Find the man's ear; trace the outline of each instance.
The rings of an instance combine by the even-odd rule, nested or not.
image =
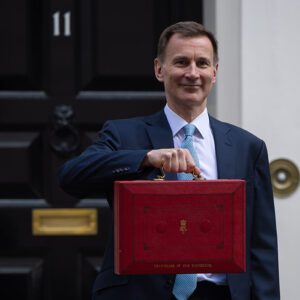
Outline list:
[[[154,67],[155,75],[158,81],[162,82],[164,81],[163,76],[162,63],[159,58],[155,58],[154,63]]]
[[[212,81],[214,84],[216,81],[217,73],[219,65],[217,64],[219,63],[217,63],[214,68],[213,80]]]

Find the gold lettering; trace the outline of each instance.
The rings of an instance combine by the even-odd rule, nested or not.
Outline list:
[[[211,268],[212,266],[212,264],[192,264],[192,268],[202,267],[206,267]]]
[[[208,264],[201,263],[197,264],[154,264],[153,267],[156,268],[205,268],[212,268],[212,264]]]
[[[154,264],[154,268],[175,268],[175,264]]]

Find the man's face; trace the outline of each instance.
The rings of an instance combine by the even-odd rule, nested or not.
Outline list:
[[[198,113],[202,112],[206,106],[207,97],[212,87],[216,80],[217,69],[218,65],[214,65],[213,58],[213,48],[209,39],[205,36],[197,37],[183,37],[178,34],[174,34],[170,39],[167,45],[163,61],[155,59],[155,74],[158,80],[164,83],[167,102],[171,109],[178,113],[184,109],[193,110]]]

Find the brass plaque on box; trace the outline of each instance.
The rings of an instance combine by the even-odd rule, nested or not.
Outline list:
[[[32,231],[33,235],[38,236],[78,236],[95,235],[97,234],[98,222],[97,209],[66,208],[62,209],[58,208],[51,209],[33,209],[32,214]]]

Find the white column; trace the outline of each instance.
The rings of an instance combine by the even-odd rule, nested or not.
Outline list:
[[[300,22],[300,0],[287,0],[283,1],[277,0],[242,0],[242,54],[241,58],[242,64],[242,126],[258,135],[266,141],[269,151],[270,160],[281,158],[289,158],[300,168],[300,115],[300,62],[299,58],[300,48],[300,38],[299,34]],[[299,252],[300,248],[300,188],[294,194],[284,199],[275,199],[279,242],[281,289],[283,300],[298,299],[300,292],[299,276],[300,266]]]
[[[300,37],[299,33],[300,23],[300,0],[294,0],[218,0],[204,0],[204,24],[215,33],[219,41],[220,57],[220,66],[216,88],[212,96],[211,112],[220,119],[239,125],[257,135],[266,141],[268,148],[270,161],[279,158],[286,158],[292,161],[300,168],[300,90],[299,86],[300,80]],[[281,292],[281,300],[297,299],[300,292],[299,276],[300,266],[299,252],[300,248],[300,186],[293,194],[283,199],[275,198],[279,244],[279,253]]]
[[[208,107],[210,112],[221,120],[230,122],[237,125],[241,124],[241,70],[240,53],[241,49],[240,44],[240,5],[241,7],[240,0],[228,0],[224,1],[208,0],[204,0],[204,25],[216,35],[219,45],[219,54],[220,60],[216,86],[211,98],[212,100]]]

